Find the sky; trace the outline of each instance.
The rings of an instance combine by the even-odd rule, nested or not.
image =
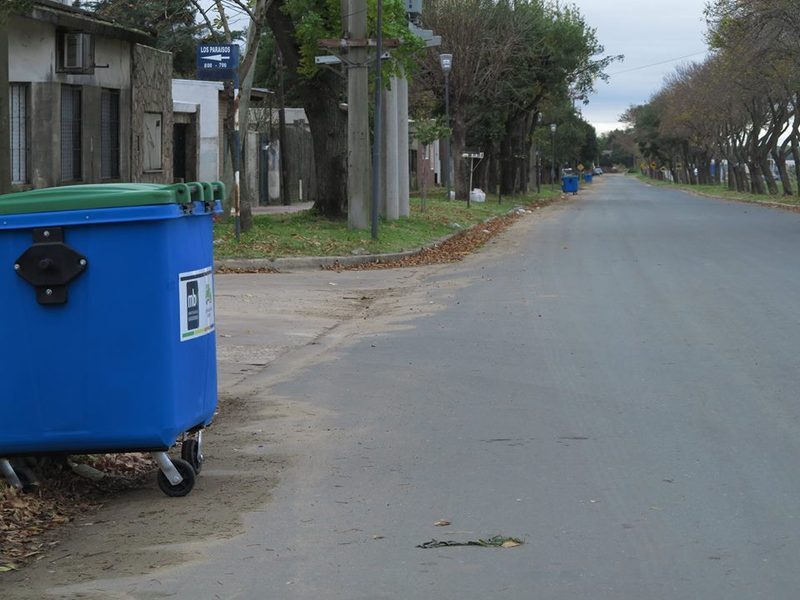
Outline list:
[[[595,29],[598,40],[605,48],[605,55],[624,54],[624,61],[614,63],[606,71],[610,76],[608,83],[597,81],[597,93],[589,97],[589,104],[580,107],[584,119],[594,126],[598,134],[623,127],[617,119],[629,106],[646,103],[652,95],[661,89],[665,76],[673,72],[677,66],[693,61],[703,61],[707,48],[704,38],[706,29],[703,14],[705,0],[672,0],[666,1],[638,0],[571,0],[579,9],[589,26]]]

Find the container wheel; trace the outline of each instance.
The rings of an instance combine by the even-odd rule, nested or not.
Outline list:
[[[31,492],[38,489],[40,484],[38,479],[32,470],[28,467],[16,467],[15,471],[19,480],[22,485],[22,492]]]
[[[183,441],[181,449],[181,455],[182,459],[188,462],[193,468],[196,474],[199,474],[202,469],[203,463],[203,457],[198,440],[190,438]]]
[[[159,471],[157,479],[158,485],[162,492],[171,497],[179,497],[186,496],[193,489],[195,482],[195,471],[191,464],[185,460],[181,459],[173,459],[172,461],[175,467],[184,480],[175,485],[171,484],[164,473]]]

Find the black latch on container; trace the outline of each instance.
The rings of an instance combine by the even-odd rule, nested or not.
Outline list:
[[[64,243],[64,235],[62,227],[50,227],[33,229],[33,244],[15,261],[14,268],[17,274],[36,289],[37,303],[44,305],[63,304],[67,302],[67,285],[86,270],[88,263],[86,258]]]

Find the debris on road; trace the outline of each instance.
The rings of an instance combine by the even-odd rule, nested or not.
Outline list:
[[[428,542],[421,544],[415,547],[425,549],[446,547],[467,546],[488,547],[513,548],[521,545],[525,542],[517,538],[509,537],[498,535],[491,538],[466,541],[462,542],[458,541],[442,541],[433,539]]]
[[[434,522],[434,526],[442,527],[451,525],[450,521],[445,519],[441,519]]]

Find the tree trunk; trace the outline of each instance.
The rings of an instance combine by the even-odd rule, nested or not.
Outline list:
[[[336,73],[321,69],[312,79],[294,78],[300,65],[300,50],[295,41],[293,23],[284,11],[285,0],[275,0],[267,7],[267,20],[282,54],[287,73],[291,74],[288,83],[295,89],[302,101],[311,130],[315,167],[315,188],[309,191],[309,199],[314,200],[314,210],[329,217],[340,218],[346,213],[347,201],[347,175],[346,162],[347,156],[346,113],[339,108],[339,102],[343,99],[344,82]]]
[[[748,161],[747,164],[750,180],[750,192],[754,194],[762,195],[766,193],[763,180],[761,174],[759,165],[752,161]]]
[[[458,116],[455,116],[452,137],[452,154],[454,158],[452,162],[453,166],[453,179],[456,198],[466,200],[468,196],[468,187],[469,183],[468,178],[469,176],[468,169],[465,169],[465,161],[460,158],[465,146],[465,140],[466,134],[463,119]]]
[[[325,73],[314,78],[314,82],[305,85],[304,106],[310,126],[314,149],[316,184],[313,197],[315,211],[332,218],[339,218],[345,215],[347,210],[347,169],[346,165],[347,155],[346,114],[338,107],[338,100],[341,89],[341,80],[334,73]],[[322,79],[327,80],[323,85]]]
[[[758,165],[766,183],[766,188],[769,194],[774,196],[778,195],[778,190],[771,170],[767,158],[763,156],[759,161]]]
[[[800,144],[796,138],[794,138],[791,145],[792,149],[792,154],[794,158],[795,164],[795,178],[798,184],[798,195],[800,195]]]
[[[737,163],[734,168],[734,172],[737,192],[750,192],[751,190],[747,174],[743,163]]]
[[[778,169],[783,190],[783,196],[790,196],[794,193],[791,181],[787,170],[785,154],[782,152],[777,150],[773,153],[773,157],[776,163]]]
[[[507,128],[506,134],[500,142],[500,190],[502,195],[513,195],[514,172],[513,149],[513,141],[510,132]]]

